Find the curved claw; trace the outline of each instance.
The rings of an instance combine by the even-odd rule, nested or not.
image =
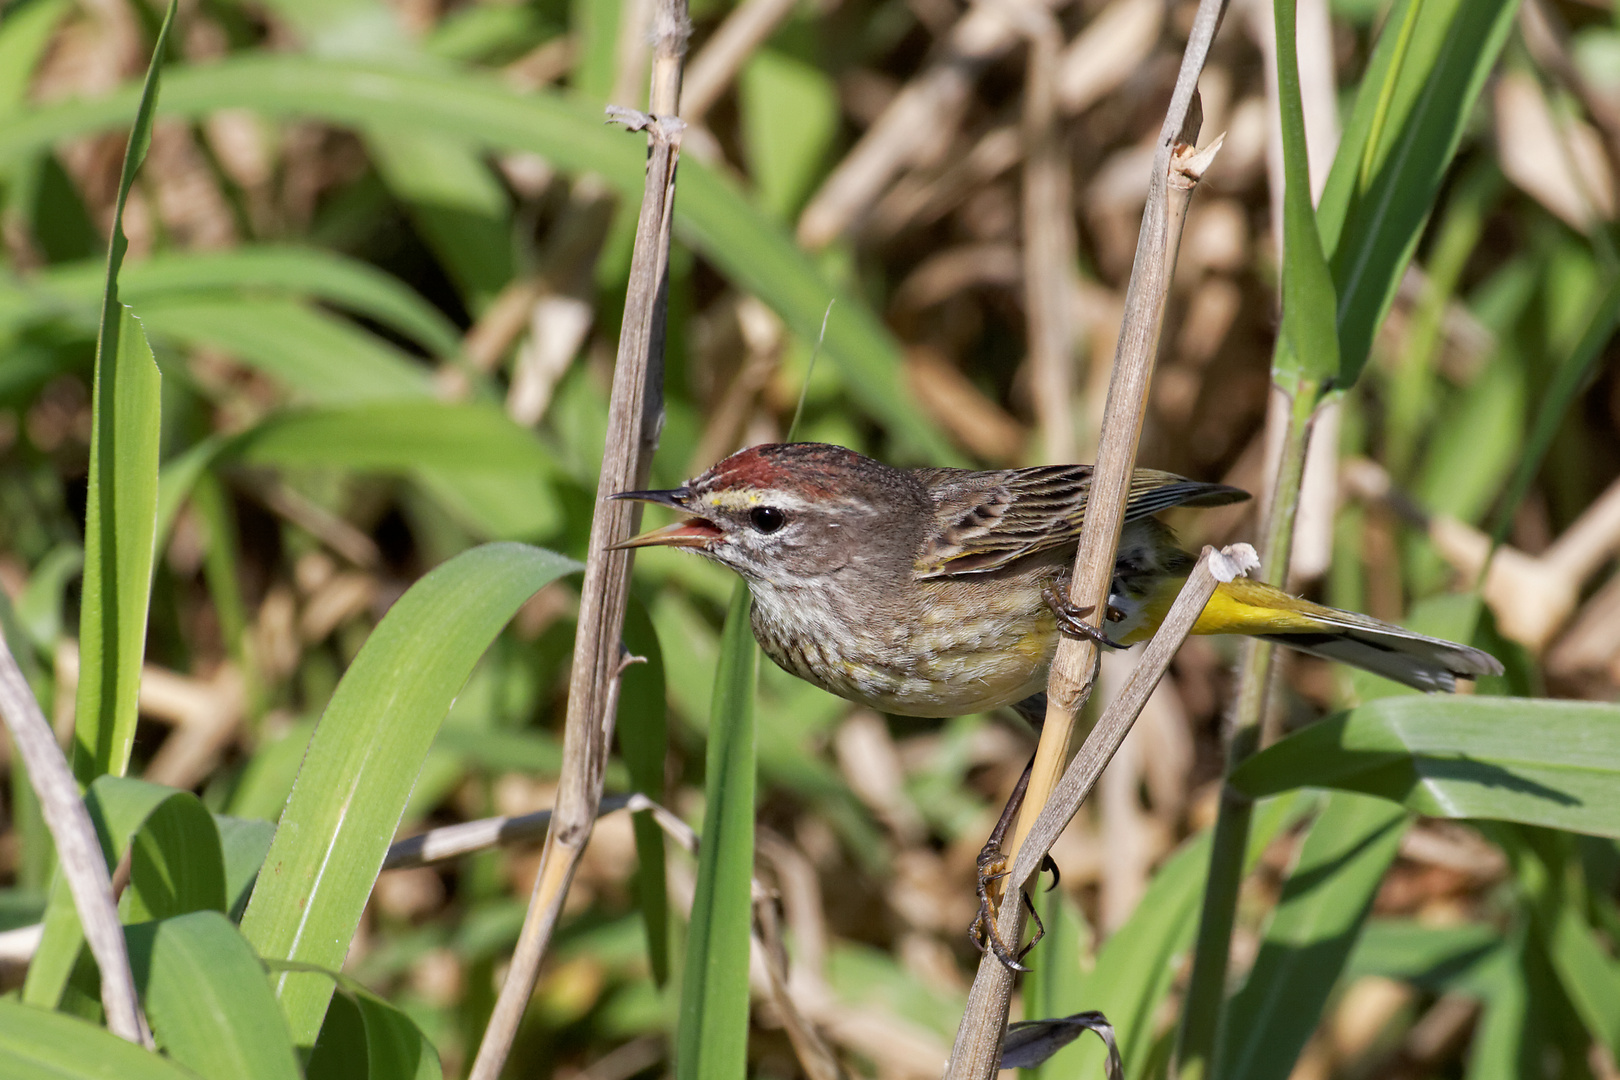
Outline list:
[[[1059,630],[1067,636],[1089,640],[1099,647],[1122,649],[1127,647],[1109,638],[1104,630],[1083,620],[1095,610],[1092,606],[1078,607],[1057,591],[1051,583],[1042,588],[1044,599],[1056,618]]]
[[[1045,891],[1050,892],[1057,888],[1061,879],[1060,870],[1050,854],[1044,856],[1040,867],[1040,871],[1049,871],[1053,878]]]

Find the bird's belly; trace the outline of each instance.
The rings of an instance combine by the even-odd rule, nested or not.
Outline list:
[[[753,629],[764,651],[782,668],[839,696],[889,713],[925,717],[952,717],[990,710],[1022,699],[1044,688],[1046,672],[1058,641],[1055,621],[1043,603],[1037,607],[992,597],[970,604],[928,603],[914,620],[851,620],[836,628],[789,604],[782,609],[756,595]]]

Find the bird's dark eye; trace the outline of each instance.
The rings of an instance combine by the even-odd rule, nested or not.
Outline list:
[[[753,509],[750,513],[750,518],[753,525],[757,530],[763,533],[774,533],[783,527],[786,522],[786,515],[781,509],[768,506],[761,506]]]

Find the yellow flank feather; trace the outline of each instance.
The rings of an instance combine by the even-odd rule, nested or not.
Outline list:
[[[1205,635],[1234,633],[1245,634],[1308,633],[1326,631],[1330,627],[1311,614],[1316,605],[1292,596],[1271,586],[1241,578],[1220,584],[1192,629],[1193,634]],[[1147,640],[1157,629],[1186,579],[1169,576],[1160,583],[1145,603],[1143,621],[1120,643],[1128,645]]]

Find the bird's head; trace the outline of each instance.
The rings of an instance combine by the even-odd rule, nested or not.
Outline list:
[[[619,493],[612,498],[662,504],[693,515],[682,522],[641,535],[617,546],[624,548],[659,546],[687,548],[737,571],[749,580],[780,584],[833,574],[851,565],[900,556],[908,567],[916,533],[905,539],[893,526],[896,513],[925,512],[927,497],[910,475],[840,447],[815,442],[755,446],[730,456],[678,489]]]

